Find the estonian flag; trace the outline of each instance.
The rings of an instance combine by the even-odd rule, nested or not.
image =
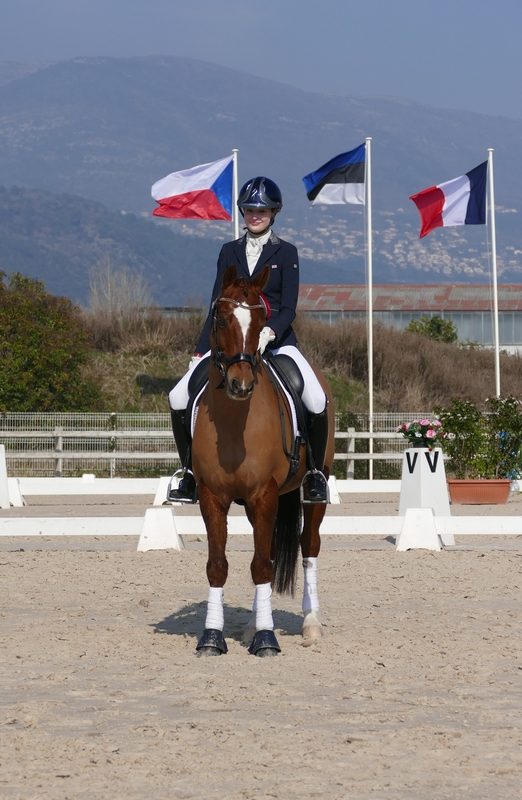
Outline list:
[[[420,239],[436,228],[441,227],[474,224],[485,224],[486,218],[486,200],[487,160],[464,175],[452,180],[425,189],[409,197],[417,206],[421,219]]]
[[[232,220],[232,212],[233,156],[224,159],[172,173],[154,183],[151,190],[152,196],[160,206],[153,211],[153,215],[160,217],[211,220]]]
[[[364,182],[365,178],[365,143],[351,151],[338,155],[316,170],[306,175],[303,179],[308,198],[312,204],[344,204],[348,203],[359,204],[365,204]]]

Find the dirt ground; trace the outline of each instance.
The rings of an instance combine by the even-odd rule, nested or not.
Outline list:
[[[327,537],[319,562],[319,585],[324,633],[322,642],[304,649],[300,639],[302,570],[295,598],[274,596],[274,618],[282,654],[273,659],[251,657],[240,638],[253,600],[250,573],[251,544],[248,537],[233,537],[229,551],[230,572],[225,592],[225,634],[230,652],[219,658],[197,659],[194,651],[206,614],[206,542],[193,538],[183,551],[136,552],[136,537],[30,539],[5,537],[0,543],[1,601],[0,798],[23,800],[160,800],[203,797],[238,800],[330,798],[336,800],[519,799],[522,761],[521,586],[522,551],[520,537],[491,539],[466,536],[449,550],[396,552],[392,541],[359,537]],[[376,515],[396,506],[397,498],[373,499]],[[349,499],[353,514],[359,514],[356,497]],[[24,513],[42,514],[33,503]]]

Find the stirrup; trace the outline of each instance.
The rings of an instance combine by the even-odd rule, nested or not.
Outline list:
[[[169,482],[167,490],[167,497],[165,502],[168,504],[173,502],[195,504],[197,501],[197,487],[194,476],[192,471],[186,468],[183,468],[176,471],[172,476]],[[181,486],[187,479],[189,482],[189,487]],[[173,483],[176,479],[178,482],[174,488]],[[190,481],[193,485],[190,486]]]
[[[300,491],[302,504],[326,504],[330,503],[330,497],[328,481],[323,473],[319,470],[314,468],[306,473],[303,479]]]

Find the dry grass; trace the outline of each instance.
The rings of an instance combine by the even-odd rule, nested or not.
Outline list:
[[[166,393],[186,369],[202,323],[200,315],[185,319],[164,318],[157,312],[135,312],[110,317],[98,311],[87,314],[87,320],[98,350],[87,370],[102,388],[108,408],[115,411],[167,411]],[[429,410],[439,405],[446,405],[455,397],[469,399],[479,404],[495,393],[494,352],[440,343],[419,335],[376,326],[373,333],[374,389],[374,411],[410,411]],[[366,327],[364,323],[344,323],[332,327],[300,317],[295,324],[302,351],[333,379],[337,411],[367,412],[368,375]],[[501,395],[522,396],[522,358],[501,354]]]
[[[437,405],[445,405],[454,397],[469,399],[479,404],[495,393],[494,355],[492,350],[472,349],[441,343],[420,335],[375,325],[373,332],[373,381],[375,396],[375,410],[385,411],[430,409]],[[356,381],[368,386],[367,332],[365,324],[348,322],[332,327],[300,318],[296,326],[303,351],[324,370],[348,381]],[[522,392],[522,361],[520,357],[501,354],[501,395],[521,396]]]

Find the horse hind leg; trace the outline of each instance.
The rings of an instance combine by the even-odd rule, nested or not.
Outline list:
[[[310,557],[308,558],[303,558],[304,584],[302,605],[303,615],[303,625],[302,632],[303,638],[302,642],[303,646],[309,646],[322,638],[322,628],[319,613],[319,601],[317,589],[317,558]]]
[[[320,542],[319,527],[324,515],[324,506],[317,505],[305,507],[304,516],[304,526],[301,541],[301,548],[303,559],[304,582],[302,604],[303,615],[302,642],[303,646],[309,646],[321,639],[323,632],[319,613],[320,607],[317,582],[318,566],[318,557],[320,549]]]

